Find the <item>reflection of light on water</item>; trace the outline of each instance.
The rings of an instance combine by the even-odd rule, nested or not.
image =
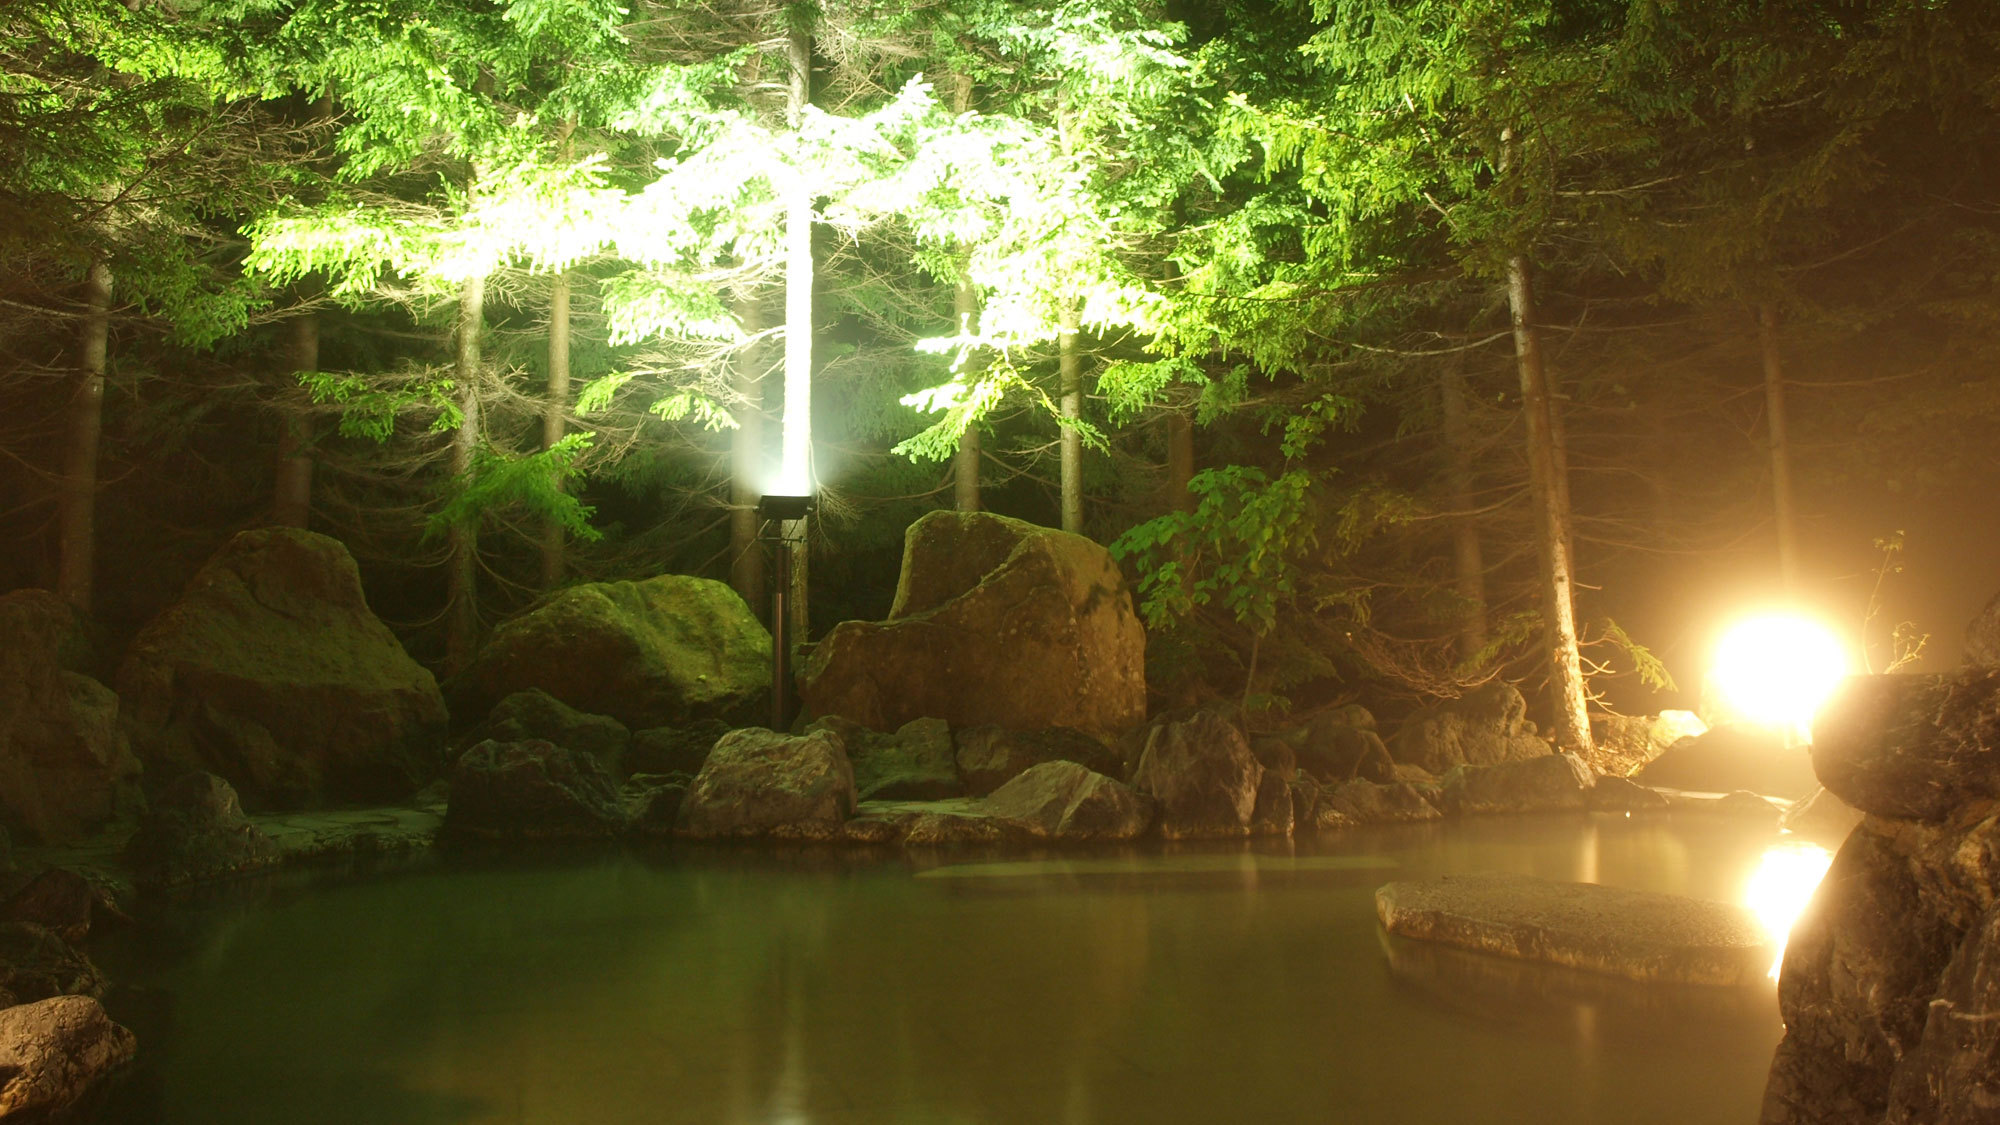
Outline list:
[[[1764,852],[1743,893],[1743,904],[1755,914],[1775,943],[1778,950],[1769,974],[1773,980],[1778,977],[1788,936],[1795,920],[1804,910],[1831,863],[1832,855],[1826,849],[1804,841],[1787,841],[1771,847]]]

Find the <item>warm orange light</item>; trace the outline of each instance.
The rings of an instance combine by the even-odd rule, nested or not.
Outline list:
[[[1802,741],[1808,736],[1811,717],[1850,671],[1844,644],[1832,630],[1808,618],[1789,615],[1767,615],[1746,620],[1728,629],[1716,647],[1710,675],[1728,707],[1742,717],[1767,726],[1781,727]]]
[[[1755,914],[1778,949],[1769,973],[1772,980],[1778,979],[1789,934],[1798,916],[1803,912],[1830,865],[1833,856],[1826,849],[1803,841],[1785,841],[1766,850],[1744,889],[1742,903]]]

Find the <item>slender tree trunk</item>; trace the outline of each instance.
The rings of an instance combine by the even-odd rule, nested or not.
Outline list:
[[[1171,409],[1166,415],[1167,475],[1166,504],[1171,509],[1192,513],[1196,506],[1190,484],[1194,471],[1193,422],[1185,412]]]
[[[1083,393],[1078,335],[1078,310],[1074,304],[1065,300],[1059,312],[1059,367],[1061,386],[1060,412],[1065,423],[1073,423],[1081,418]],[[1061,520],[1064,531],[1083,535],[1082,443],[1080,432],[1070,424],[1064,424],[1060,434],[1060,470]]]
[[[786,235],[787,268],[785,301],[786,313],[784,395],[782,426],[782,470],[786,495],[813,492],[811,386],[814,263],[812,251],[813,185],[799,173],[788,188]],[[789,72],[787,118],[796,142],[811,98],[810,73],[811,57],[810,8],[794,7],[786,48]],[[784,549],[791,551],[790,587],[786,601],[792,642],[805,642],[809,629],[808,519],[801,519],[783,525]]]
[[[91,611],[94,591],[95,505],[105,377],[107,365],[113,276],[107,262],[94,260],[86,273],[85,312],[80,340],[79,359],[67,412],[68,441],[59,497],[59,554],[57,592],[72,605],[85,613]]]
[[[451,444],[450,468],[454,481],[462,483],[470,473],[481,430],[481,403],[478,386],[482,364],[481,340],[485,279],[479,275],[464,281],[457,318],[455,375],[463,417]],[[448,538],[446,633],[446,674],[455,674],[468,667],[477,645],[478,629],[477,584],[478,516],[469,515],[450,526]]]
[[[302,409],[285,409],[283,414],[274,484],[272,523],[277,526],[303,528],[309,527],[314,464],[311,453],[313,437],[311,417]],[[292,367],[296,374],[318,371],[319,324],[316,312],[306,311],[292,320]]]
[[[761,345],[755,345],[738,352],[731,361],[731,381],[737,426],[731,436],[732,490],[731,494],[730,583],[754,613],[762,614],[767,596],[765,558],[758,540],[759,522],[756,508],[761,492],[759,477],[763,461],[763,431]],[[743,297],[736,302],[736,314],[746,333],[755,336],[765,328],[760,302]]]
[[[1768,302],[1758,307],[1759,337],[1767,411],[1767,428],[1773,492],[1773,509],[1781,580],[1787,593],[1796,591],[1799,579],[1799,557],[1788,432],[1785,379],[1780,344],[1778,311]]]
[[[1441,385],[1443,425],[1447,461],[1446,478],[1449,505],[1458,514],[1453,527],[1455,588],[1464,607],[1459,627],[1459,652],[1461,661],[1468,661],[1485,648],[1488,640],[1483,551],[1478,527],[1471,514],[1474,507],[1471,427],[1467,391],[1463,369],[1455,362],[1444,370]]]
[[[1556,405],[1550,397],[1538,333],[1535,329],[1530,266],[1524,254],[1508,258],[1508,289],[1522,397],[1531,490],[1541,532],[1546,631],[1551,688],[1555,695],[1555,739],[1558,749],[1586,752],[1592,747],[1574,610],[1570,512],[1565,502],[1552,418]]]
[[[981,437],[976,422],[966,427],[953,457],[953,505],[955,510],[963,512],[979,511],[981,504],[980,473],[982,456]],[[961,251],[959,256],[960,272],[954,291],[954,314],[961,333],[969,334],[977,330],[979,311],[976,291],[968,275],[970,251]],[[953,110],[960,115],[968,113],[974,83],[969,75],[959,74],[954,76]]]
[[[555,278],[551,295],[548,347],[548,381],[543,407],[541,448],[546,452],[565,437],[571,385],[571,277],[566,271]],[[552,589],[562,581],[565,565],[565,530],[558,520],[549,517],[542,526],[540,540],[540,579],[543,590]],[[556,473],[551,485],[559,492],[565,487],[562,474]]]

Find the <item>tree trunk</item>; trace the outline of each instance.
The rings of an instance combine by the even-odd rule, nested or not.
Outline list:
[[[543,407],[541,448],[545,451],[559,443],[565,435],[571,383],[570,345],[571,331],[571,278],[567,272],[555,277],[551,295],[548,349],[548,382]],[[561,523],[552,517],[545,520],[540,537],[540,579],[543,590],[552,589],[562,580],[565,564],[565,532]],[[551,485],[559,492],[565,487],[562,475],[556,472]]]
[[[1551,398],[1534,316],[1530,267],[1525,255],[1516,254],[1507,259],[1508,293],[1522,398],[1531,491],[1539,525],[1543,569],[1546,633],[1551,688],[1554,693],[1555,742],[1558,749],[1587,753],[1592,747],[1574,611],[1570,514],[1563,485],[1553,420],[1556,404]]]
[[[471,470],[481,428],[481,402],[477,389],[482,367],[481,334],[483,323],[484,277],[474,276],[463,283],[457,321],[455,375],[463,418],[451,444],[450,470],[455,483],[463,484]],[[478,627],[477,590],[477,515],[468,515],[450,526],[448,537],[446,632],[446,674],[456,674],[468,667],[477,645]]]
[[[80,355],[67,414],[68,441],[59,497],[59,554],[57,592],[74,607],[86,613],[91,611],[94,591],[95,505],[105,377],[107,364],[113,277],[107,262],[95,260],[86,272],[85,311],[80,340]]]
[[[759,475],[763,464],[762,345],[753,345],[738,352],[731,360],[731,384],[737,428],[731,434],[730,583],[753,612],[762,615],[767,597],[765,558],[758,538],[760,522],[756,510],[761,493]],[[737,299],[735,312],[746,334],[754,336],[764,329],[762,307],[755,299]]]
[[[1464,371],[1454,362],[1443,373],[1441,391],[1448,502],[1456,516],[1453,528],[1455,589],[1463,605],[1459,628],[1459,660],[1471,661],[1488,643],[1483,553],[1479,529],[1471,514],[1474,508],[1471,424]]]
[[[1167,437],[1167,466],[1166,504],[1169,509],[1192,513],[1196,507],[1195,498],[1189,486],[1194,472],[1193,422],[1185,412],[1171,409],[1166,415]]]
[[[1785,591],[1790,594],[1797,590],[1799,577],[1799,559],[1785,396],[1786,388],[1780,346],[1778,312],[1772,304],[1764,303],[1758,309],[1759,332],[1767,410],[1767,429],[1771,467],[1774,517],[1780,575]]]
[[[284,410],[275,475],[272,521],[275,526],[307,528],[310,522],[312,476],[314,466],[311,453],[313,435],[310,415],[303,410]],[[295,373],[302,374],[318,371],[319,325],[316,312],[307,311],[295,317],[292,323],[292,366]]]
[[[1082,382],[1078,335],[1078,311],[1074,304],[1065,299],[1059,313],[1059,366],[1061,386],[1060,410],[1064,423],[1060,435],[1060,480],[1062,529],[1068,532],[1083,535],[1082,448],[1081,433],[1071,425],[1082,417]]]
[[[975,421],[963,433],[953,459],[953,507],[962,512],[978,511],[981,507],[980,474],[982,452],[980,432]],[[961,334],[970,334],[976,331],[979,311],[976,291],[968,275],[970,255],[967,250],[959,254],[960,273],[954,289],[954,314]],[[954,76],[953,110],[960,116],[968,112],[973,84],[970,75],[960,74]]]
[[[811,386],[814,263],[812,251],[813,185],[799,172],[788,187],[786,235],[786,333],[782,446],[783,494],[804,495],[813,492]],[[807,23],[811,9],[804,5],[794,8],[786,46],[789,69],[787,116],[796,143],[810,99],[811,34]],[[786,601],[791,641],[796,644],[807,640],[809,628],[808,518],[784,523],[782,548],[791,552],[791,585]]]

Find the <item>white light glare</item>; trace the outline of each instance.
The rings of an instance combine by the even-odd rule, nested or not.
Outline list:
[[[1755,914],[1775,945],[1777,952],[1769,972],[1770,979],[1778,979],[1789,934],[1798,916],[1803,912],[1830,865],[1833,856],[1826,849],[1804,841],[1788,841],[1773,846],[1764,852],[1743,893],[1743,904]]]
[[[1726,632],[1717,646],[1711,673],[1727,704],[1741,716],[1757,723],[1784,728],[1804,739],[1812,717],[1848,673],[1848,661],[1842,642],[1831,630],[1807,618],[1770,614],[1741,622]]]

